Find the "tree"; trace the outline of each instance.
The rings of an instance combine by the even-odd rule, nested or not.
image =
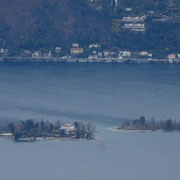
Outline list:
[[[9,131],[13,134],[15,131],[15,127],[14,123],[10,122],[12,123],[9,123],[7,127],[8,131]]]
[[[91,122],[87,123],[86,127],[87,131],[87,132],[94,133],[95,131],[95,125],[94,127]]]
[[[140,119],[140,125],[145,125],[146,120],[145,116],[141,116]]]
[[[172,119],[168,119],[165,123],[165,130],[170,131],[174,130],[173,129],[173,123]]]

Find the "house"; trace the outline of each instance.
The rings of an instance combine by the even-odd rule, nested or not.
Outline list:
[[[0,48],[0,54],[7,54],[8,53],[8,49],[2,48]]]
[[[124,24],[123,28],[128,29],[145,29],[145,24],[141,24],[139,23],[137,24],[131,23],[129,24]]]
[[[103,51],[104,57],[107,58],[115,57],[117,54],[116,52],[112,51]]]
[[[150,14],[154,14],[154,11],[150,10],[147,12]]]
[[[52,51],[49,51],[48,53],[48,57],[52,57]]]
[[[52,52],[50,51],[47,53],[43,53],[43,57],[49,58],[52,57]]]
[[[146,51],[142,51],[138,54],[141,56],[148,56],[148,52]]]
[[[75,126],[72,124],[65,124],[61,125],[61,128],[60,129],[65,131],[66,134],[68,134],[73,131],[75,131]]]
[[[81,54],[85,51],[83,50],[85,49],[77,47],[73,47],[72,49],[71,47],[70,53],[71,51],[71,55],[76,55]]]
[[[152,53],[148,53],[148,57],[152,57],[153,56]]]
[[[172,19],[172,17],[165,15],[160,15],[160,16],[153,19],[153,21],[160,22],[165,22],[173,20]]]
[[[103,53],[102,52],[98,52],[98,54],[97,54],[99,58],[102,58],[103,57]]]
[[[41,57],[41,52],[37,51],[35,51],[32,53],[32,57],[37,58],[37,57]]]
[[[92,53],[95,55],[96,53],[97,55],[97,51],[94,50]]]
[[[174,54],[169,54],[168,56],[168,60],[174,60],[176,57],[176,55]]]
[[[131,56],[131,52],[129,51],[119,51],[118,53],[118,57],[130,57]]]
[[[98,58],[98,55],[89,55],[88,58],[89,60],[93,60]]]
[[[96,43],[98,44],[91,44],[90,43],[89,48],[100,48],[100,44]]]
[[[30,50],[24,50],[24,54],[28,54],[27,55],[31,54]]]
[[[146,15],[142,16],[132,17],[124,17],[123,16],[122,21],[127,22],[142,22],[146,19]]]
[[[72,46],[74,48],[78,48],[79,46],[79,44],[77,43],[73,43]]]
[[[132,11],[132,8],[125,8],[125,11]]]
[[[125,23],[123,27],[121,28],[128,29],[134,31],[138,31],[142,32],[145,31],[145,24],[139,23]]]
[[[60,47],[55,47],[55,52],[58,53],[63,49]]]

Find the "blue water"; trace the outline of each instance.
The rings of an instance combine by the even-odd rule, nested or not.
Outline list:
[[[170,117],[179,121],[180,119],[180,65],[176,64],[117,64],[45,63],[0,63],[0,122],[22,120],[29,118],[67,121],[71,122],[76,120],[93,122],[97,127],[98,132],[97,135],[102,139],[97,141],[45,141],[27,144],[18,144],[6,139],[0,139],[0,172],[2,180],[9,180],[13,179],[22,180],[30,180],[34,179],[41,180],[54,180],[58,179],[69,180],[142,180],[178,180],[179,175],[180,149],[180,133],[175,132],[173,133],[151,132],[142,133],[134,132],[120,132],[110,131],[111,127],[118,125],[123,119],[132,119],[144,115],[149,119],[153,116],[157,119],[165,119]]]

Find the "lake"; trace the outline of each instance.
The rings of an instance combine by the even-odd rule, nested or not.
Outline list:
[[[23,120],[32,118],[40,120],[41,119],[53,121],[60,120],[65,122],[80,121],[91,122],[97,126],[97,136],[101,139],[96,141],[44,141],[32,143],[16,143],[10,140],[2,138],[0,140],[0,172],[2,180],[9,180],[13,179],[22,180],[30,180],[34,179],[41,180],[54,180],[58,179],[69,180],[144,180],[178,180],[180,156],[179,157],[180,147],[180,133],[176,132],[169,133],[159,132],[126,132],[112,131],[111,128],[121,123],[122,120],[137,118],[144,114],[149,120],[152,116],[159,120],[170,118],[180,120],[180,64],[137,64],[133,63],[125,64],[75,63],[0,63],[0,123],[12,121]]]

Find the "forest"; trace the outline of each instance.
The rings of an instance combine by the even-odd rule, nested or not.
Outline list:
[[[23,50],[27,49],[31,50],[44,49],[51,49],[57,46],[61,46],[65,52],[69,49],[72,43],[76,42],[85,48],[91,43],[100,43],[103,49],[115,49],[117,48],[136,51],[143,50],[149,50],[161,57],[161,54],[176,53],[180,52],[180,4],[178,0],[118,0],[116,5],[114,0],[61,0],[7,0],[0,0],[0,47],[8,48],[10,55],[14,56]],[[147,17],[144,22],[146,28],[145,32],[136,32],[123,29],[120,20],[124,17],[131,16],[131,17],[144,15]],[[162,15],[167,17],[166,21],[161,21]],[[131,11],[126,11],[126,8],[131,8]],[[160,19],[160,21],[155,21],[156,19]]]

